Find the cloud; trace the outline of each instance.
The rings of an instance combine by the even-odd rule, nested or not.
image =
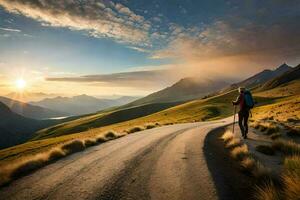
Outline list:
[[[21,32],[21,30],[17,29],[8,28],[0,27],[0,30],[11,32]]]
[[[167,79],[170,71],[162,69],[160,70],[148,70],[134,71],[118,73],[108,74],[91,75],[72,77],[50,77],[46,78],[46,81],[65,82],[90,83],[89,84],[100,86],[117,87],[128,87],[140,89],[143,88],[147,89],[152,88],[159,88],[163,85],[167,85],[170,84],[171,79]]]
[[[46,26],[63,27],[67,27],[70,29],[87,31],[91,35],[95,37],[109,37],[115,39],[116,41],[134,44],[145,45],[149,44],[148,30],[151,26],[151,24],[141,16],[134,13],[133,11],[119,3],[116,4],[111,1],[97,0],[84,1],[70,0],[67,1],[63,0],[50,0],[46,1],[42,0],[29,0],[25,1],[21,0],[0,0],[0,5],[9,12],[14,13],[21,14],[39,21]]]

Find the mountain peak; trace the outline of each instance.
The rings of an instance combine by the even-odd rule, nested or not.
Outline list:
[[[285,63],[284,63],[278,67],[277,68],[275,71],[282,71],[282,70],[286,71],[291,69],[292,67],[288,65]]]

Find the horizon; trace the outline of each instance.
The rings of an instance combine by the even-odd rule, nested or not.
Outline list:
[[[300,47],[299,35],[300,31],[297,21],[299,6],[296,1],[285,2],[272,0],[267,2],[255,1],[244,2],[224,1],[212,2],[207,0],[203,1],[176,1],[169,5],[167,1],[107,1],[95,0],[87,2],[67,1],[50,1],[46,4],[39,1],[31,0],[26,3],[19,0],[12,1],[0,0],[0,84],[0,95],[6,95],[12,93],[44,93],[50,96],[74,96],[84,94],[92,96],[110,97],[115,96],[144,96],[169,86],[186,77],[196,77],[215,80],[224,80],[230,83],[242,80],[265,69],[273,69],[285,62],[293,67],[300,63],[299,51]]]

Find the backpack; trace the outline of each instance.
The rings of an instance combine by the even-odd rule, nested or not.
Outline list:
[[[250,91],[245,91],[244,96],[244,102],[247,107],[248,108],[252,109],[253,108],[255,103],[254,100]]]

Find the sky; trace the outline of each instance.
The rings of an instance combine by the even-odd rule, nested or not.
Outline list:
[[[83,94],[98,96],[125,95],[142,96],[170,85],[184,77],[195,76],[205,79],[221,79],[231,81],[240,80],[266,68],[274,68],[285,62],[293,66],[300,64],[300,4],[299,0],[246,0],[242,1],[232,0],[114,0],[0,0],[0,96],[13,92],[36,93],[47,95],[58,95],[67,96]],[[20,88],[20,79],[27,83]]]

